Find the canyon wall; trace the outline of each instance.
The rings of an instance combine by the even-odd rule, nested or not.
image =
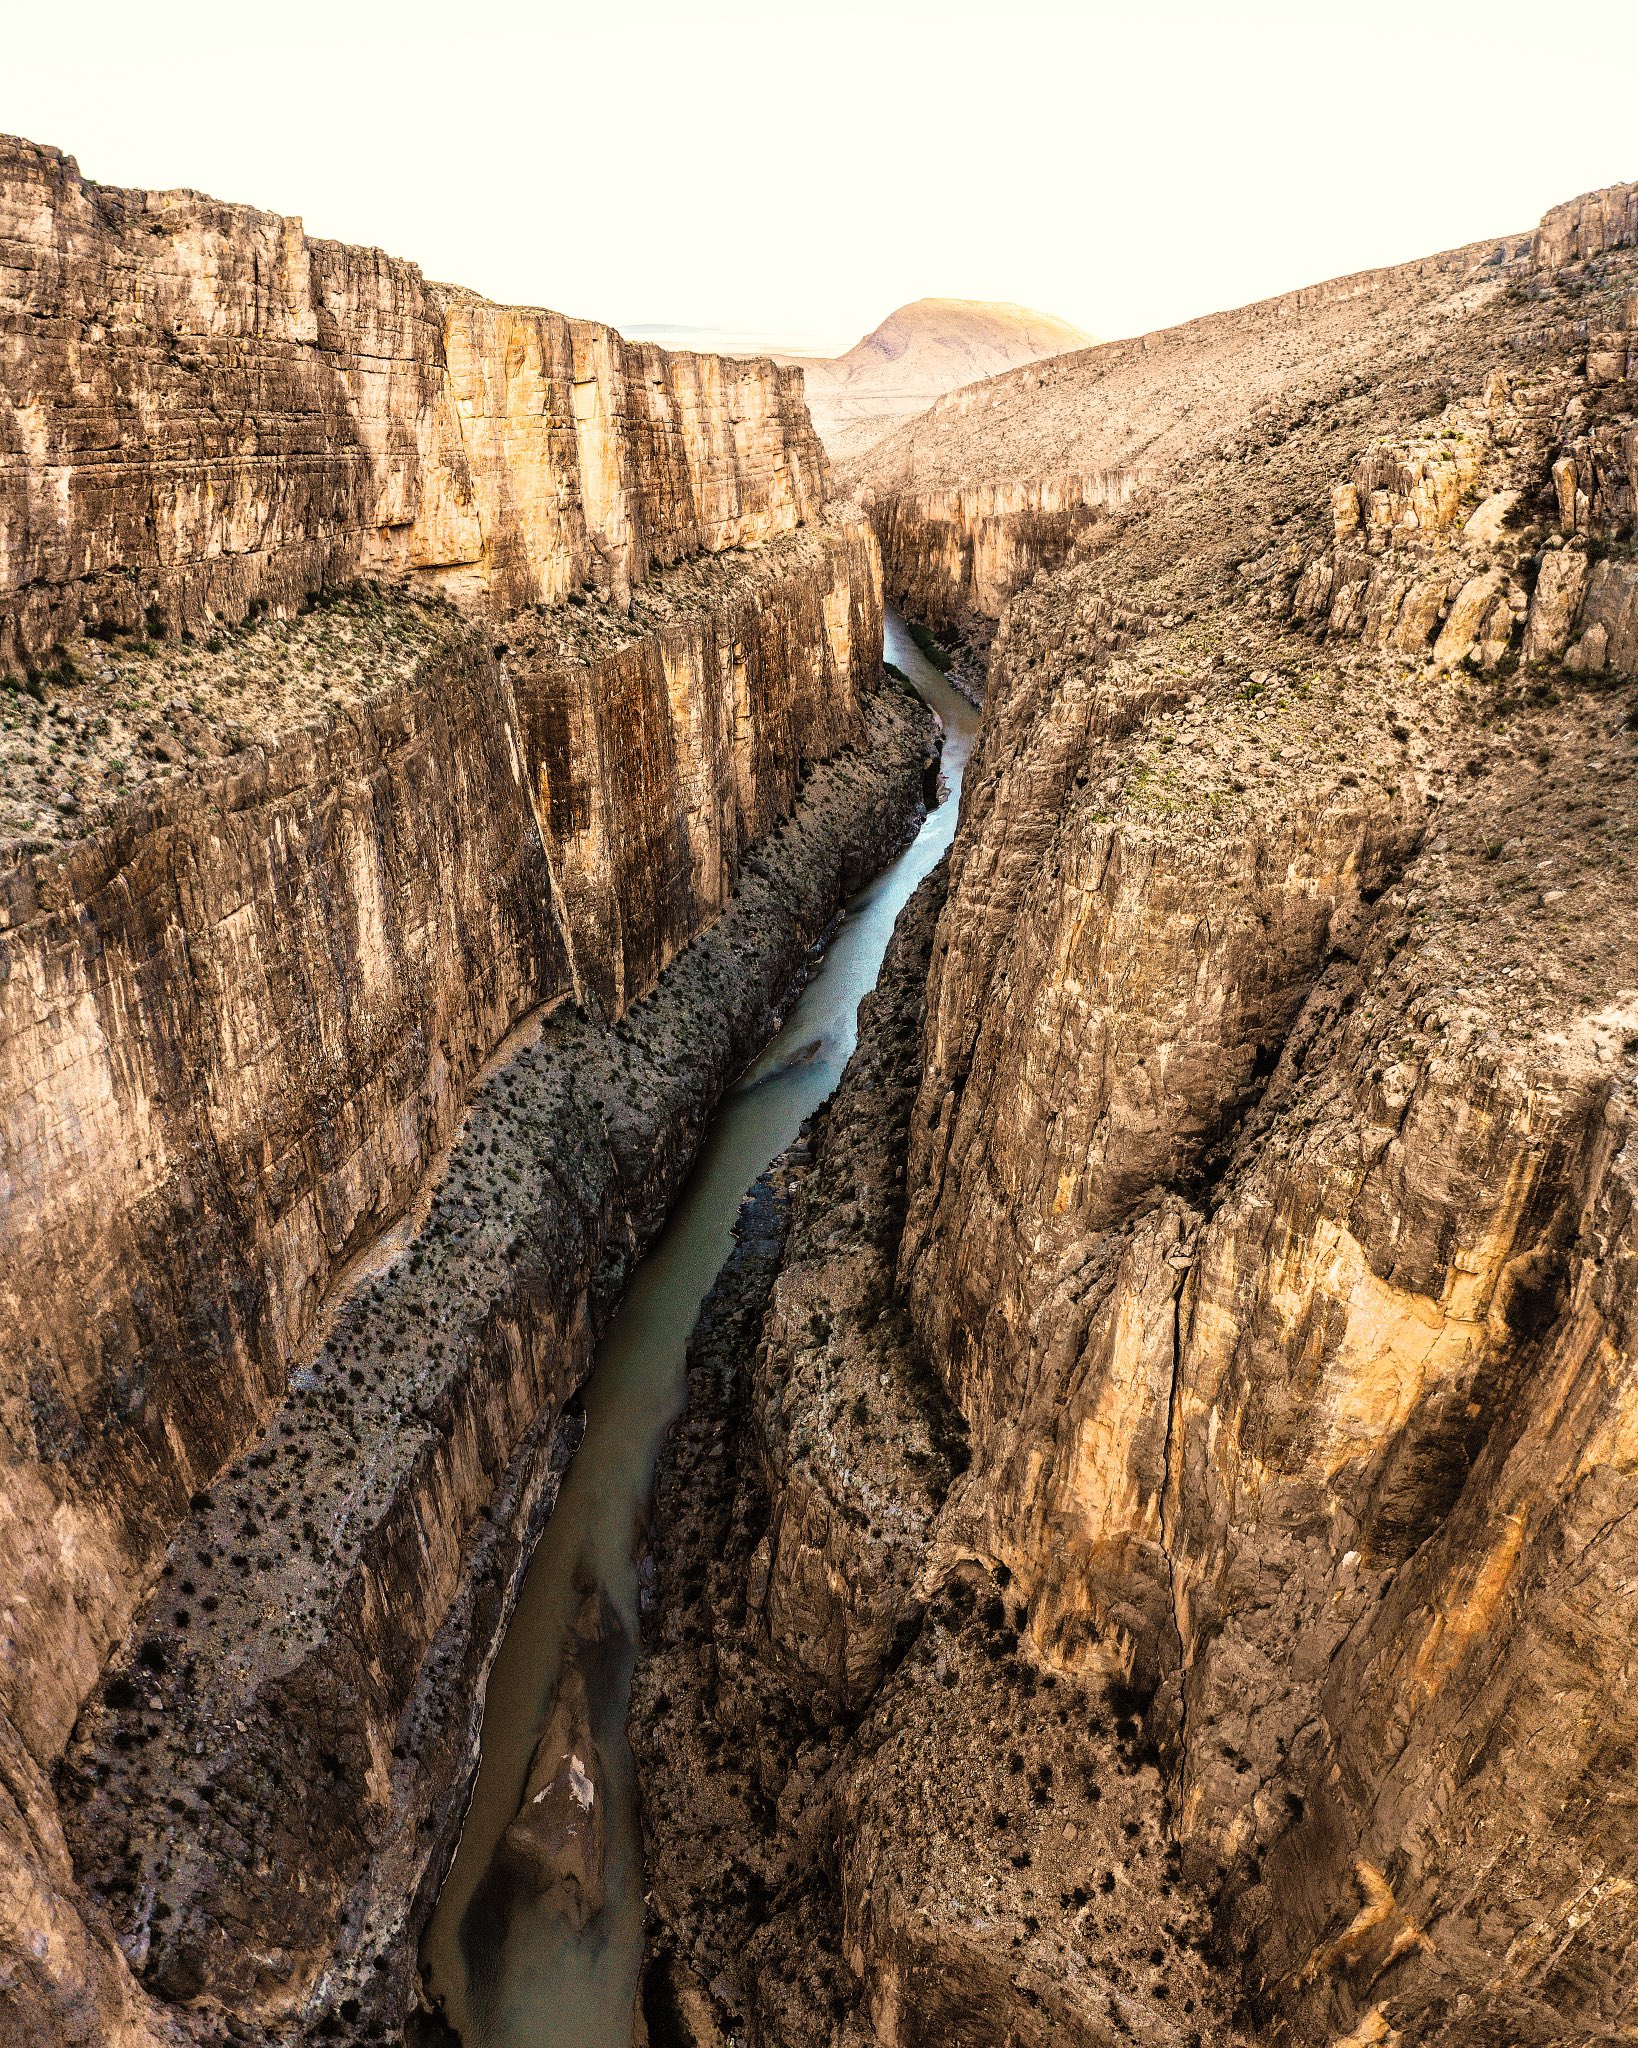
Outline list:
[[[400,1211],[447,1140],[468,1081],[522,1014],[563,995],[615,1016],[731,898],[745,848],[790,812],[803,766],[856,739],[876,620],[867,536],[796,535],[718,592],[716,602],[643,635],[611,620],[598,647],[575,615],[522,620],[507,658],[452,617],[398,688],[377,689],[340,715],[162,781],[83,840],[23,858],[6,877],[6,1313],[16,1367],[5,1401],[10,1437],[23,1460],[2,1509],[12,1592],[8,1704],[49,1754],[128,1612],[133,1583],[186,1502],[265,1409],[348,1259]]]
[[[211,2013],[228,2012],[257,2041],[299,2040],[338,2017],[365,2040],[398,2026],[415,1992],[415,1938],[458,1835],[476,1744],[485,1669],[575,1436],[568,1408],[628,1269],[661,1225],[721,1092],[756,1048],[841,901],[898,847],[918,811],[930,726],[910,700],[872,694],[861,733],[870,760],[848,754],[814,770],[795,816],[750,859],[738,894],[617,1025],[599,1025],[565,1004],[483,1084],[425,1210],[373,1263],[310,1364],[300,1367],[254,1439],[193,1499],[160,1570],[79,1723],[58,1783],[77,1871],[149,1990],[208,2041]]]
[[[910,615],[947,640],[982,644],[1008,599],[1044,569],[1058,566],[1069,556],[1078,535],[1130,495],[1134,480],[1118,473],[983,485],[935,492],[891,493],[872,505],[872,516],[882,549],[885,585]]]
[[[582,585],[623,596],[654,567],[767,538],[817,516],[827,489],[824,457],[803,407],[798,370],[629,344],[608,327],[428,283],[415,266],[372,250],[308,239],[298,221],[190,193],[123,191],[85,181],[71,157],[13,138],[0,142],[0,666],[45,666],[56,644],[84,626],[195,628],[362,576],[388,576],[508,607],[559,600]]]
[[[1638,784],[1634,191],[1623,187],[1550,214],[1534,243],[1438,260],[1369,295],[1372,363],[1324,346],[1306,369],[1286,321],[1231,317],[1270,350],[1262,402],[1176,430],[1166,468],[1001,610],[942,911],[905,935],[926,957],[876,1020],[812,1153],[788,1162],[786,1251],[761,1285],[755,1369],[710,1434],[678,1437],[665,1483],[718,1562],[705,1589],[677,1562],[638,1693],[654,1846],[650,2005],[684,2039],[1021,2042],[1589,2043],[1627,2038],[1638,2016],[1638,1831],[1622,1786],[1638,1723],[1625,1620],[1638,1492],[1631,1210],[1638,964],[1630,822]],[[1221,327],[1201,322],[1202,377],[1219,374]],[[974,466],[996,450],[978,399]]]
[[[718,1092],[756,1045],[826,922],[918,816],[930,720],[880,679],[880,555],[867,525],[823,510],[827,471],[790,371],[627,346],[612,330],[427,284],[411,264],[305,238],[299,224],[200,197],[96,188],[54,150],[0,143],[0,1041],[0,1306],[8,1365],[0,1380],[0,2041],[303,2040],[313,2028],[393,2025],[413,1993],[414,1935],[457,1828],[486,1663],[573,1436],[564,1414],[628,1264],[659,1225]]]

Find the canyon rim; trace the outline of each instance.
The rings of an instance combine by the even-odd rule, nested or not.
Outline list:
[[[0,2034],[2,2048],[499,2047],[521,1994],[481,1978],[474,1925],[540,1899],[560,1941],[620,1950],[618,2037],[652,2048],[1580,2048],[1638,2040],[1638,1136],[1638,184],[1570,196],[1532,226],[1108,343],[1045,321],[1009,367],[932,399],[838,397],[827,456],[798,363],[636,344],[603,322],[497,301],[250,205],[96,183],[60,148],[8,136],[0,147]],[[643,1261],[722,1192],[705,1168],[734,1104],[823,1076],[729,1195],[733,1248],[681,1303],[676,1418],[603,1535],[631,1596],[574,1571],[537,1607],[528,1580],[599,1428],[598,1377]],[[520,1669],[548,1671],[508,1764],[484,1710]]]

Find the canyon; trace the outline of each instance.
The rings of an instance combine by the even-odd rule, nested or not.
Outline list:
[[[863,521],[826,510],[826,465],[789,370],[629,347],[611,330],[427,285],[411,264],[306,238],[299,223],[201,198],[94,187],[55,150],[0,145],[0,655],[6,790],[1,1077],[5,1246],[0,2037],[9,2042],[381,2038],[415,1997],[417,1933],[459,1826],[486,1666],[570,1448],[593,1339],[684,1175],[718,1094],[759,1045],[839,907],[920,819],[935,721],[881,674],[880,557]]]
[[[163,2048],[489,2039],[450,2001],[436,1903],[486,1828],[571,1932],[634,1923],[632,2038],[653,2048],[1295,2044],[1592,2047],[1638,2029],[1638,1706],[1629,1627],[1638,1563],[1638,1265],[1633,1252],[1638,893],[1638,185],[1587,195],[1500,239],[1011,369],[949,393],[831,468],[793,365],[675,353],[542,310],[499,306],[247,206],[93,185],[57,150],[0,140],[0,1315],[0,2043]],[[698,1258],[667,1235],[755,1179],[702,1310],[640,1537],[608,1493],[618,1595],[564,1580],[565,1654],[533,1642],[528,1569],[603,1499],[599,1403],[622,1313],[692,1319]],[[711,1146],[772,1073],[819,1061],[766,1158]],[[801,1002],[874,921],[857,1028],[809,1037]],[[984,707],[974,740],[918,656],[882,661],[887,602]],[[639,1870],[607,1811],[612,1714],[629,1741]],[[895,925],[858,895],[915,837]],[[600,1650],[631,1622],[630,1698],[596,1693]],[[484,1703],[536,1683],[507,1763]]]

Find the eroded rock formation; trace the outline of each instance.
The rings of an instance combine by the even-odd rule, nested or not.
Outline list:
[[[581,1930],[602,1910],[606,1898],[607,1792],[603,1762],[592,1723],[585,1667],[619,1626],[604,1602],[590,1595],[566,1635],[561,1676],[529,1766],[517,1814],[504,1831],[497,1854],[504,1867]]]
[[[911,615],[948,641],[981,647],[1009,598],[1045,568],[1058,566],[1069,556],[1076,538],[1131,495],[1136,480],[1124,471],[885,495],[872,509],[885,564],[891,566],[894,597]]]
[[[719,1373],[669,1455],[666,1498],[711,1577],[669,1562],[636,1703],[654,1860],[650,2013],[683,2040],[878,2042],[1593,2044],[1638,2026],[1638,1829],[1625,1788],[1638,1721],[1627,1621],[1638,1553],[1632,1170],[1638,975],[1631,826],[1638,793],[1638,650],[1633,647],[1635,188],[1558,208],[1539,232],[1014,375],[905,431],[876,503],[890,530],[911,494],[1039,449],[1041,478],[1148,445],[1130,494],[1001,606],[943,911],[923,905],[812,1154],[788,1162],[789,1240],[761,1278],[738,1381]],[[962,549],[932,536],[914,572],[966,603]]]

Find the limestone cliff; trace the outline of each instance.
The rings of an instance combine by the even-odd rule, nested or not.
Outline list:
[[[1078,536],[1129,498],[1137,482],[1129,472],[1111,471],[882,496],[871,508],[886,568],[891,564],[892,596],[910,615],[949,642],[981,648],[1009,598],[1045,568],[1058,566],[1068,557]]]
[[[92,184],[59,151],[0,137],[0,667],[45,666],[51,650],[78,627],[237,622],[257,600],[283,606],[320,587],[378,574],[505,606],[558,601],[581,586],[624,595],[654,567],[770,537],[817,516],[826,492],[825,460],[802,405],[799,371],[629,344],[610,328],[539,310],[494,305],[374,250],[308,239],[298,221],[184,192],[124,191]]]
[[[686,2039],[920,2042],[1587,2044],[1629,2038],[1638,2019],[1638,1835],[1624,1781],[1638,1722],[1625,1611],[1638,1562],[1632,1166],[1638,1019],[1638,876],[1628,843],[1638,783],[1638,647],[1632,638],[1638,187],[1549,214],[1538,236],[1313,296],[1361,312],[1370,374],[1349,339],[1302,359],[1303,322],[1227,316],[1231,331],[1277,337],[1262,390],[1172,434],[1167,464],[1001,608],[943,908],[861,1055],[810,1157],[793,1160],[788,1248],[764,1286],[754,1375],[709,1440],[680,1435],[667,1482],[720,1559],[706,1599],[678,1565],[639,1692],[654,1844],[651,2006]],[[1095,385],[1073,432],[1055,409],[1034,426],[1060,476],[1072,450],[1154,432]],[[1217,378],[1222,327],[1164,338],[1186,377]],[[744,1758],[723,1785],[684,1790],[675,1757]],[[977,474],[993,429],[975,404]]]
[[[387,2029],[414,1995],[414,1937],[458,1834],[488,1658],[575,1434],[569,1406],[626,1272],[662,1222],[719,1094],[757,1046],[838,903],[896,848],[918,805],[927,723],[897,694],[872,694],[862,734],[872,759],[845,756],[815,771],[794,820],[750,859],[735,899],[617,1026],[599,1026],[565,1003],[483,1083],[424,1214],[374,1258],[311,1362],[300,1366],[254,1438],[192,1501],[58,1773],[76,1866],[148,1988],[208,2041],[210,2013],[231,2012],[254,2040],[300,2040],[329,2017]]]
[[[484,1670],[574,1431],[566,1412],[625,1270],[662,1219],[718,1091],[755,1046],[835,909],[918,815],[929,720],[880,680],[880,567],[869,528],[823,511],[826,471],[792,372],[629,346],[606,327],[478,301],[376,252],[307,241],[298,224],[199,197],[95,188],[55,151],[0,146],[0,970],[0,1582],[0,2041],[302,2040],[315,2028],[390,2026],[413,1993],[414,1932],[458,1824]]]

